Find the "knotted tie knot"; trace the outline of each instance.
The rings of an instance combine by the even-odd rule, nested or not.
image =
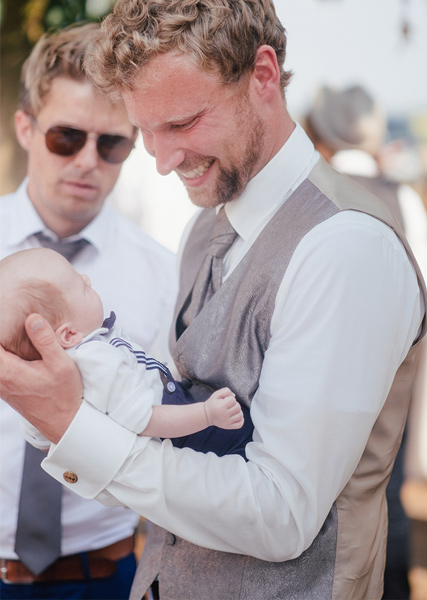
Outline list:
[[[211,238],[209,242],[207,253],[209,255],[218,258],[223,258],[235,240],[238,235],[230,223],[223,206],[217,215],[215,224]]]
[[[48,237],[42,231],[34,234],[35,236],[43,247],[52,249],[59,253],[70,262],[90,243],[86,239],[82,238],[76,240],[70,241],[61,240],[55,241]]]
[[[199,313],[205,305],[220,288],[222,281],[223,259],[237,237],[237,233],[230,223],[223,206],[218,213],[212,235],[209,242],[207,252],[194,283],[188,308],[184,310],[181,318],[184,330]]]

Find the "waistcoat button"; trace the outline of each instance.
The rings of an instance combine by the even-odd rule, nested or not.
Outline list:
[[[166,544],[171,546],[175,545],[177,541],[177,537],[173,534],[169,532],[168,531],[166,538]]]

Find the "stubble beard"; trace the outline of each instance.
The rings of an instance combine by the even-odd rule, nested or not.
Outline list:
[[[251,132],[244,150],[244,155],[240,165],[233,164],[228,168],[223,167],[218,161],[218,175],[212,191],[201,190],[186,188],[191,201],[197,206],[210,209],[234,200],[241,195],[250,180],[257,173],[256,169],[264,144],[263,124],[260,118],[254,115],[251,120],[244,123],[244,127],[251,127]],[[238,151],[234,148],[234,157]]]

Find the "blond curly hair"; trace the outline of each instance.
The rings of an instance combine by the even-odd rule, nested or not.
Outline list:
[[[285,31],[276,14],[272,0],[117,0],[113,10],[105,19],[101,27],[99,42],[94,51],[88,54],[86,69],[96,84],[110,95],[125,89],[131,89],[134,78],[140,69],[155,56],[174,51],[191,57],[199,67],[205,70],[218,72],[223,83],[237,82],[243,75],[253,70],[258,48],[266,43],[275,50],[281,73],[281,84],[284,91],[292,74],[284,69],[286,50],[286,36]]]

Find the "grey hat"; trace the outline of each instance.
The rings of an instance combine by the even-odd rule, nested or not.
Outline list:
[[[323,142],[334,151],[349,149],[356,149],[363,150],[372,155],[376,155],[382,145],[386,130],[386,119],[382,110],[369,94],[359,85],[342,90],[325,87],[320,89],[315,100],[312,108],[308,115],[309,122]]]

